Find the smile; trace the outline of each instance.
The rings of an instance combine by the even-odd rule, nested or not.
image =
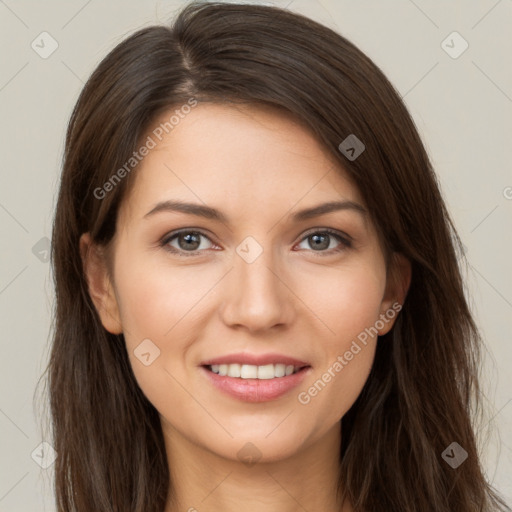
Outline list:
[[[244,379],[257,379],[264,380],[276,378],[280,378],[294,374],[302,368],[300,367],[292,365],[278,364],[268,364],[260,366],[245,364],[236,364],[224,364],[208,365],[207,368],[211,371],[221,376],[225,376]]]

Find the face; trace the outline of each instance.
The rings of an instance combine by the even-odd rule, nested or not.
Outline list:
[[[244,456],[240,448],[257,451],[262,461],[286,458],[318,441],[334,428],[359,395],[372,366],[378,336],[390,331],[403,299],[408,277],[402,270],[402,281],[390,281],[381,245],[357,187],[307,129],[285,114],[260,107],[199,104],[163,137],[137,167],[135,185],[122,203],[112,247],[112,279],[107,278],[102,263],[87,265],[90,290],[105,328],[114,333],[123,332],[134,374],[144,394],[160,413],[164,433],[234,461]],[[339,203],[338,208],[308,211],[326,203]],[[194,208],[171,209],[171,203],[192,203]],[[91,240],[83,235],[82,250]],[[170,117],[167,113],[156,125]]]

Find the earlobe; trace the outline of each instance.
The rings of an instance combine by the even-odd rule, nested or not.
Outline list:
[[[118,334],[122,333],[122,326],[119,313],[119,309],[112,282],[108,274],[106,261],[104,254],[98,246],[92,242],[89,233],[84,233],[80,238],[80,252],[84,274],[87,282],[89,294],[92,300],[104,327],[108,331],[113,334]]]
[[[401,310],[410,286],[412,275],[411,263],[403,254],[394,252],[392,256],[386,285],[386,289],[382,303],[381,314],[381,320],[384,316],[384,327],[379,330],[379,336],[386,334],[390,331],[394,324],[400,310]]]

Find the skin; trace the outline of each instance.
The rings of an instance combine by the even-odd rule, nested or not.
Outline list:
[[[349,200],[364,205],[361,195],[344,170],[318,142],[308,128],[282,112],[259,106],[199,104],[146,156],[137,169],[135,185],[121,205],[111,255],[112,277],[107,274],[107,259],[85,233],[80,240],[90,292],[105,328],[112,333],[123,332],[134,374],[143,392],[160,413],[175,500],[167,505],[166,511],[239,511],[242,503],[244,511],[292,512],[300,510],[350,511],[352,505],[336,503],[335,491],[339,476],[340,420],[360,394],[373,363],[377,337],[370,337],[364,347],[306,405],[298,402],[298,393],[309,389],[365,329],[371,326],[397,302],[402,304],[410,282],[410,264],[398,254],[392,261],[394,272],[387,268],[378,235],[369,216],[347,208],[295,223],[290,216],[299,210],[330,201]],[[310,371],[302,385],[276,400],[250,404],[223,394],[209,383],[198,365],[206,359],[236,352],[285,354],[310,363]],[[162,212],[143,218],[160,201],[172,199],[204,204],[222,211],[229,218],[229,224],[184,213]],[[204,232],[200,246],[192,244],[195,257],[168,252],[159,242],[168,234],[183,227]],[[161,354],[148,366],[143,365],[133,351],[146,338],[159,348]],[[235,251],[248,235],[254,238],[264,251],[250,264]],[[328,227],[353,238],[350,248],[329,234],[319,250],[310,236]],[[236,453],[249,442],[251,452],[260,457],[255,465],[245,464]],[[176,237],[167,244],[184,254],[191,243]],[[383,335],[392,328],[395,319],[387,321],[378,334]],[[169,118],[168,112],[155,125]]]

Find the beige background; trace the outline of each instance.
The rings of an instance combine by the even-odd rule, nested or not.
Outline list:
[[[512,1],[368,0],[275,0],[275,4],[307,15],[339,31],[368,54],[400,91],[417,124],[436,169],[447,202],[467,251],[470,269],[467,279],[471,304],[486,341],[487,352],[483,383],[491,424],[496,426],[482,460],[489,479],[510,501],[512,497],[512,373],[509,367],[512,357],[512,281],[511,260],[512,178],[510,152],[512,141],[512,73],[509,60],[512,53]],[[51,465],[45,470],[38,463],[51,464],[51,450],[41,444],[46,438],[35,409],[46,405],[34,397],[35,385],[47,362],[53,289],[49,266],[45,259],[57,189],[66,125],[73,106],[87,77],[111,48],[132,31],[149,24],[165,22],[185,2],[177,1],[28,1],[0,0],[0,95],[2,151],[0,201],[1,250],[0,285],[1,336],[0,383],[0,511],[55,510],[52,493]],[[44,60],[31,46],[45,37],[45,50],[51,49],[49,36],[38,36],[45,30],[59,44],[55,52]],[[470,45],[459,57],[452,58],[464,48],[464,40]],[[453,36],[444,41],[455,30],[463,39]]]

